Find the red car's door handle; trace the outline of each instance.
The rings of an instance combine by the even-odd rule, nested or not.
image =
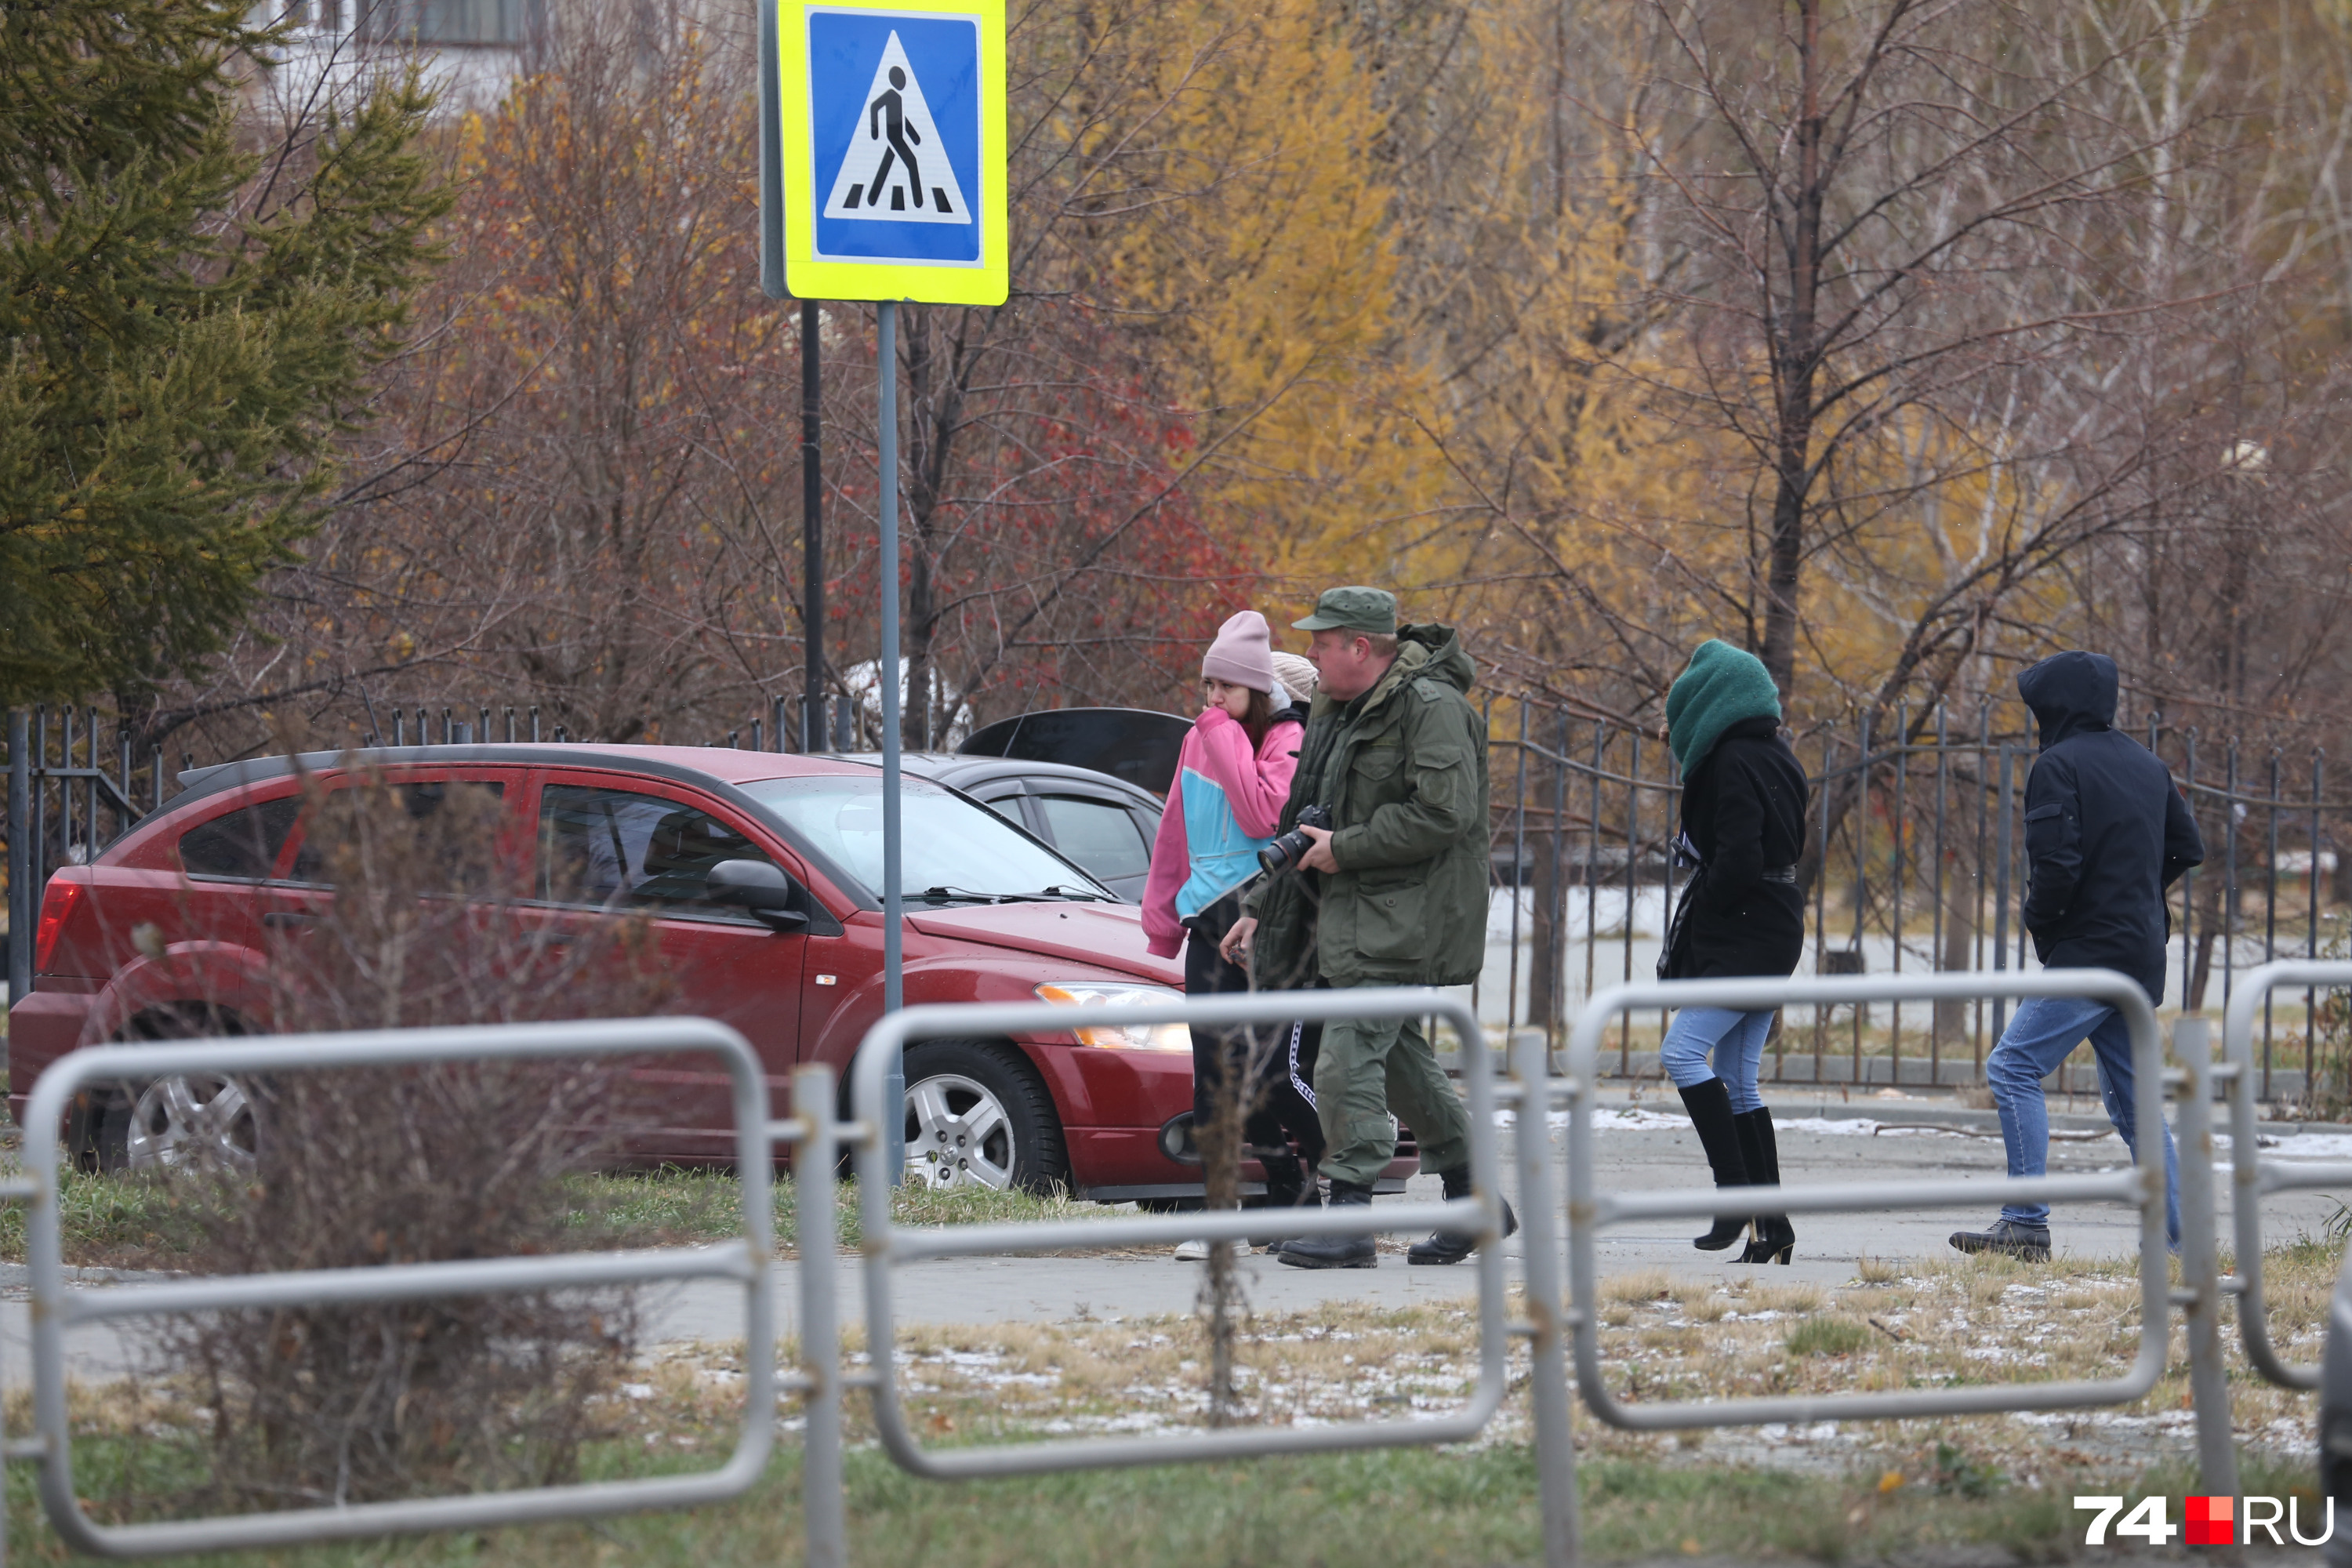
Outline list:
[[[316,916],[306,912],[289,910],[273,910],[263,913],[261,922],[267,927],[278,928],[304,928],[315,923]]]

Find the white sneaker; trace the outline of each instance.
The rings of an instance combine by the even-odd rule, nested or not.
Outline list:
[[[1180,1243],[1173,1253],[1177,1261],[1204,1261],[1209,1258],[1210,1242],[1195,1239]],[[1239,1240],[1232,1243],[1235,1256],[1247,1256],[1254,1250],[1247,1240]]]

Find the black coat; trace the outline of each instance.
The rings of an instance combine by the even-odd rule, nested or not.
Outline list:
[[[2021,916],[2045,967],[2109,967],[2132,976],[2154,1000],[2164,989],[2169,919],[2163,890],[2204,857],[2198,828],[2165,764],[2137,742],[2112,728],[2118,689],[2116,665],[2105,656],[2068,651],[2044,659],[2020,675],[2018,688],[2040,725],[2041,751],[2026,783],[2024,829],[2029,863],[2029,889]]]
[[[1667,978],[1785,976],[1797,968],[1804,941],[1803,900],[1794,881],[1767,880],[1766,870],[1793,868],[1802,849],[1808,787],[1802,770],[1772,719],[1756,718],[1730,725],[1685,782],[1683,799],[1682,826],[1705,863],[1685,889],[1663,972]]]

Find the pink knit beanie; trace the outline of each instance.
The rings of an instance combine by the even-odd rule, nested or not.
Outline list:
[[[1268,624],[1260,613],[1244,609],[1225,620],[1202,663],[1202,676],[1270,694],[1275,684]]]

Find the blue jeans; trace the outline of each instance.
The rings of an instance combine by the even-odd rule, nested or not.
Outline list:
[[[2137,1157],[2135,1074],[2127,1026],[2116,1008],[2087,998],[2032,998],[2020,1003],[1989,1059],[1985,1070],[1999,1112],[2011,1177],[2046,1175],[2049,1124],[2042,1082],[2087,1037],[2094,1049],[2105,1108],[2114,1127]],[[2167,1180],[2167,1233],[2168,1244],[2177,1248],[2180,1234],[2177,1153],[2168,1127],[2159,1122],[2164,1141]],[[2030,1226],[2047,1226],[2048,1205],[2033,1203],[2005,1205],[2000,1218]]]
[[[1661,1046],[1662,1068],[1678,1088],[1689,1088],[1717,1075],[1724,1078],[1734,1112],[1753,1111],[1763,1105],[1757,1089],[1761,1055],[1775,1010],[1748,1011],[1693,1006],[1677,1011]],[[1710,1052],[1715,1058],[1715,1067],[1708,1066]]]

